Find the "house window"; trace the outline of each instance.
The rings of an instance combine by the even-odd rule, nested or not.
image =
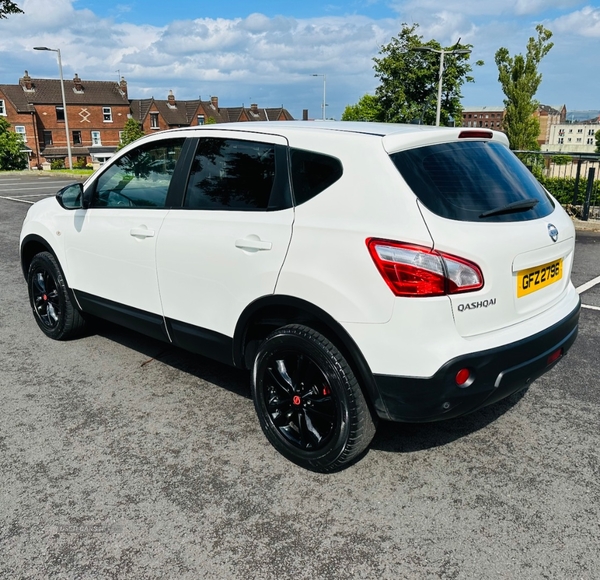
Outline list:
[[[46,129],[43,133],[44,143],[46,146],[49,146],[53,144],[52,133],[52,131],[46,131]]]
[[[100,131],[91,131],[91,135],[92,143],[93,146],[100,146],[101,144],[101,140]]]
[[[200,125],[204,125],[205,123],[205,116],[203,115],[198,115],[197,118],[197,124]]]
[[[592,136],[594,135],[594,131],[595,130],[591,129],[589,130],[588,131],[588,135]]]
[[[15,131],[16,133],[21,135],[23,139],[23,142],[27,142],[26,131],[26,130],[25,126],[21,126],[17,125],[16,127],[15,125]]]
[[[154,113],[150,113],[150,127],[153,129],[158,129],[159,127],[159,122],[158,118],[159,114],[155,112]]]
[[[581,133],[583,133],[583,129],[581,128],[576,132]]]
[[[592,138],[588,138],[587,140],[587,144],[589,145],[593,145],[594,143],[594,139]]]
[[[72,140],[74,145],[81,145],[82,143],[82,138],[81,131],[73,131],[72,134]]]
[[[56,113],[56,118],[58,122],[64,122],[65,120],[65,114],[64,107],[60,106],[56,106],[58,107],[55,107]]]
[[[5,104],[4,100],[0,99],[0,115],[5,116],[7,115],[6,111]]]
[[[112,114],[111,107],[103,107],[103,121],[106,122],[112,122]]]
[[[564,142],[564,138],[562,137],[561,136],[558,140],[558,144],[563,144]]]

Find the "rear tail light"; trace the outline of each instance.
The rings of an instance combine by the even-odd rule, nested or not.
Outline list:
[[[366,241],[371,256],[383,278],[396,296],[415,297],[427,297],[461,293],[479,290],[483,287],[483,275],[478,266],[470,261],[421,246],[371,238]]]

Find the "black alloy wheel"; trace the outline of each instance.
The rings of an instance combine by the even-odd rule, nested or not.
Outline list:
[[[274,332],[262,343],[255,360],[252,389],[256,410],[265,435],[278,451],[291,460],[308,469],[324,472],[334,471],[346,466],[367,448],[375,432],[375,426],[360,387],[349,365],[336,347],[320,333],[302,325],[289,325]]]
[[[28,272],[28,286],[30,302],[36,322],[46,336],[58,340],[63,340],[77,335],[83,330],[85,322],[80,312],[72,301],[61,270],[54,256],[48,252],[43,252],[36,255],[31,262]]]

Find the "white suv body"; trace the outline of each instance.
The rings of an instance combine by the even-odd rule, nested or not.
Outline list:
[[[21,233],[21,259],[36,320],[48,337],[63,339],[82,330],[87,314],[103,317],[179,346],[252,371],[255,406],[265,434],[284,456],[312,470],[331,471],[347,465],[367,449],[378,418],[403,421],[429,421],[465,414],[525,387],[564,355],[576,338],[580,299],[570,281],[575,235],[570,217],[514,157],[502,132],[386,124],[285,122],[204,126],[158,133],[141,139],[121,151],[82,186],[75,185],[31,207]]]

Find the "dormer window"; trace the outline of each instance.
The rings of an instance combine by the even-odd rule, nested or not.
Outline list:
[[[56,113],[56,118],[58,122],[65,122],[65,114],[64,107],[62,106],[57,106],[55,107]]]

